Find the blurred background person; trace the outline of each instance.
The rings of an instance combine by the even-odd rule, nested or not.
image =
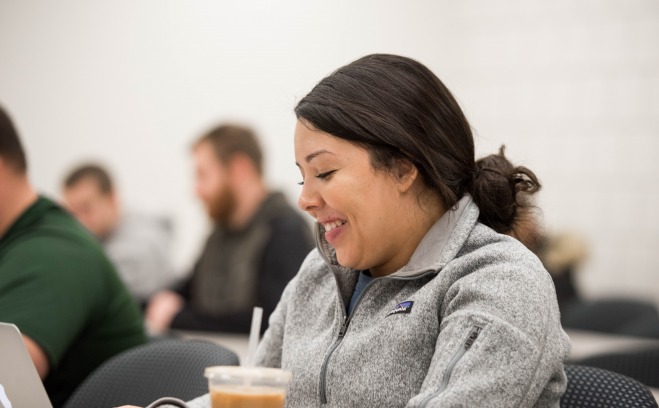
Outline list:
[[[138,309],[101,248],[91,235],[64,210],[49,199],[38,195],[28,180],[26,157],[18,135],[7,114],[0,107],[0,321],[13,323],[22,331],[25,344],[55,408],[61,406],[76,387],[94,369],[111,356],[145,342],[146,338]]]
[[[74,216],[91,232],[98,238],[132,295],[141,305],[145,305],[149,298],[157,292],[172,285],[176,279],[170,256],[172,247],[172,230],[171,223],[163,217],[124,211],[109,172],[98,164],[89,163],[76,167],[65,178],[62,192],[65,204]]]
[[[196,179],[196,193],[214,224],[214,228],[207,240],[202,253],[195,265],[191,275],[176,291],[164,291],[154,296],[146,310],[147,326],[153,332],[160,332],[168,328],[228,332],[249,332],[253,306],[263,307],[266,319],[274,309],[287,283],[296,273],[313,244],[309,227],[298,212],[286,202],[282,193],[269,191],[263,179],[262,151],[253,130],[239,125],[221,125],[202,137],[193,146],[193,156]]]
[[[555,285],[559,304],[564,319],[566,313],[570,306],[576,303],[583,302],[583,297],[580,292],[577,285],[576,276],[583,264],[588,259],[588,247],[586,242],[583,238],[576,234],[568,232],[560,232],[556,233],[547,233],[543,235],[542,242],[536,251],[547,269],[551,275]]]

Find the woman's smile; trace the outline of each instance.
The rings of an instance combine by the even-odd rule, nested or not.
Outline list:
[[[341,235],[346,228],[348,228],[347,221],[341,220],[337,220],[326,222],[321,224],[325,232],[324,236],[330,245],[335,246],[340,238]]]

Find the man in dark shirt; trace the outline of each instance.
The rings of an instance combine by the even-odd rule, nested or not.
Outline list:
[[[262,173],[262,153],[254,133],[249,129],[239,126],[225,125],[214,129],[195,143],[193,151],[196,174],[196,193],[205,206],[215,226],[189,279],[175,291],[167,291],[156,294],[147,308],[147,323],[150,330],[156,333],[168,328],[181,329],[248,333],[253,307],[262,306],[266,318],[275,308],[286,284],[294,277],[304,259],[313,246],[310,230],[300,214],[287,203],[282,194],[268,192]]]
[[[28,181],[25,155],[14,127],[5,112],[0,107],[0,321],[16,324],[23,334],[25,344],[54,406],[61,406],[79,383],[100,364],[115,354],[146,342],[146,338],[137,306],[118,277],[113,267],[94,238],[66,212],[47,198],[38,196]]]

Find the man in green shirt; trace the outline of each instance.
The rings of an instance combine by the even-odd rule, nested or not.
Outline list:
[[[0,107],[0,321],[16,324],[23,334],[25,343],[54,406],[61,406],[84,378],[105,360],[122,351],[144,343],[146,338],[138,309],[96,240],[66,212],[47,198],[38,196],[28,181],[25,155],[16,131],[6,113]]]

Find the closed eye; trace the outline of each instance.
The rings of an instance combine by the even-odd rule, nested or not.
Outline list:
[[[336,171],[337,170],[332,170],[316,175],[315,177],[321,180],[328,180]],[[298,185],[302,186],[304,185],[304,181],[301,181],[297,183]]]
[[[316,175],[316,178],[323,180],[326,180],[330,178],[336,171],[337,170],[332,170],[330,171],[329,171]]]

